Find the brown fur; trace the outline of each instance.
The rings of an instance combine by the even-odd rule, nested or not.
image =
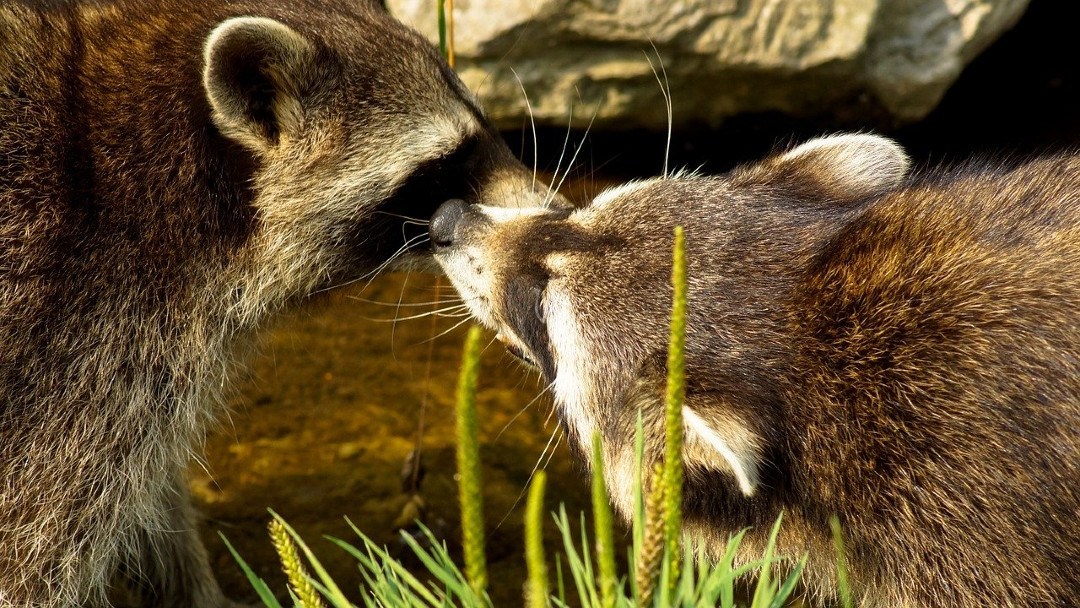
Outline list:
[[[682,176],[623,186],[572,213],[543,210],[510,218],[470,209],[453,223],[433,217],[438,259],[477,316],[546,374],[563,420],[585,457],[593,428],[604,438],[609,488],[623,515],[632,513],[633,439],[638,410],[644,417],[647,459],[660,459],[663,438],[662,393],[670,300],[672,229],[685,226],[690,284],[687,335],[686,533],[719,552],[729,535],[749,525],[742,558],[760,556],[770,525],[783,512],[780,552],[811,555],[803,581],[821,596],[834,594],[835,562],[827,519],[837,514],[846,536],[852,583],[860,606],[911,607],[1073,605],[1080,582],[1080,347],[1080,155],[1051,156],[1013,167],[979,163],[906,178],[907,158],[885,138],[856,135],[819,140],[719,177]]]
[[[371,2],[276,1],[6,0],[0,7],[0,367],[0,607],[64,607],[102,604],[109,581],[133,587],[143,606],[216,607],[226,605],[195,533],[184,476],[225,384],[232,351],[275,313],[332,287],[358,280],[405,247],[403,215],[424,219],[448,197],[492,204],[537,204],[543,195],[532,190],[529,175],[484,120],[472,97],[427,42]]]

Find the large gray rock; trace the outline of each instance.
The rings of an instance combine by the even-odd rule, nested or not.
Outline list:
[[[740,112],[779,111],[797,115],[880,113],[882,108],[900,122],[919,119],[932,110],[966,64],[1021,16],[1029,0],[575,0],[457,0],[454,10],[457,67],[465,82],[479,92],[490,115],[500,126],[519,128],[527,111],[522,89],[526,92],[537,123],[565,124],[573,107],[573,122],[580,127],[595,117],[596,126],[664,127],[667,119],[660,88],[650,63],[667,71],[676,123],[702,121],[713,124]],[[388,0],[392,12],[433,39],[438,40],[434,0]]]

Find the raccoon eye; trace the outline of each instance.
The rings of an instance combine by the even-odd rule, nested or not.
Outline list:
[[[544,289],[536,288],[533,289],[533,303],[534,301],[533,312],[534,316],[541,324],[545,324],[545,311],[546,283]]]
[[[406,179],[383,205],[385,210],[404,215],[429,217],[443,201],[455,198],[469,200],[474,188],[474,184],[483,179],[482,168],[477,164],[482,160],[477,154],[480,143],[478,136],[469,136],[454,149],[440,157],[428,160],[415,168],[410,176]]]
[[[463,140],[455,149],[440,158],[439,162],[448,170],[467,173],[470,170],[475,169],[478,161],[477,154],[481,142],[479,137],[475,135],[470,135]]]

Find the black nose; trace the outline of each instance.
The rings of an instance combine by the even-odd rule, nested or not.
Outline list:
[[[450,199],[440,205],[432,217],[429,224],[429,233],[433,246],[437,249],[447,248],[453,245],[457,226],[465,214],[467,204],[462,199]]]

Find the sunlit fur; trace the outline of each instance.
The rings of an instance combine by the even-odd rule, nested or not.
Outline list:
[[[589,435],[597,429],[604,440],[608,488],[624,517],[633,513],[633,489],[643,472],[634,468],[633,441],[639,412],[645,429],[645,474],[662,454],[664,385],[670,303],[673,227],[685,226],[688,264],[685,532],[717,555],[731,535],[748,526],[740,559],[759,557],[772,523],[784,513],[777,551],[792,556],[810,553],[803,584],[824,599],[835,593],[835,558],[828,518],[837,515],[844,530],[851,583],[858,605],[888,607],[1071,606],[1080,583],[1080,378],[1080,155],[1062,154],[1011,165],[979,163],[910,175],[907,154],[889,139],[857,133],[815,140],[718,177],[688,175],[637,182],[602,193],[593,204],[569,213],[546,210],[495,220],[478,211],[463,215],[452,243],[435,256],[478,319],[504,335],[540,369],[554,388],[557,410],[582,458],[589,459]]]
[[[548,199],[482,116],[474,100],[428,42],[392,19],[376,1],[42,0],[0,5],[0,286],[0,607],[43,608],[102,605],[108,584],[129,588],[140,605],[181,608],[226,606],[195,530],[183,474],[213,420],[236,355],[274,314],[309,299],[312,294],[361,280],[390,261],[417,259],[424,233],[405,241],[403,215],[425,220],[443,199],[462,198],[473,204],[535,206]]]

